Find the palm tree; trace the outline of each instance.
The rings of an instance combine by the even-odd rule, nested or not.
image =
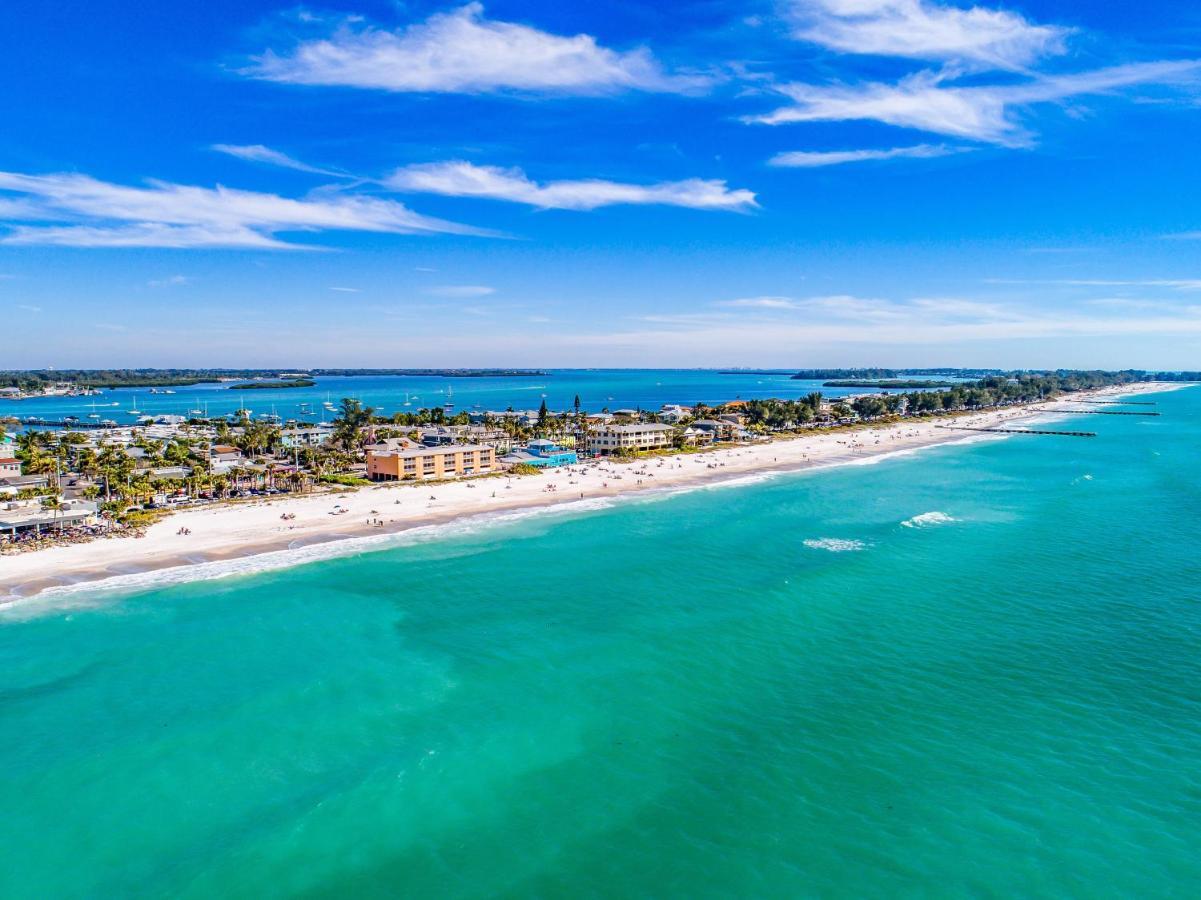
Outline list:
[[[362,444],[361,431],[364,427],[370,424],[375,411],[373,407],[364,407],[359,400],[351,398],[343,398],[339,414],[334,423],[334,431],[332,437],[332,442],[348,451],[356,451]]]
[[[53,511],[54,515],[55,525],[61,529],[61,524],[57,521],[62,507],[61,499],[56,495],[51,496],[44,497],[42,501],[42,507]]]

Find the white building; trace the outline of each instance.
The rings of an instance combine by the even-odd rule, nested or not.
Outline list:
[[[673,427],[657,423],[633,423],[622,425],[609,425],[598,429],[588,434],[587,447],[592,452],[607,455],[620,451],[631,452],[669,448],[672,443]]]

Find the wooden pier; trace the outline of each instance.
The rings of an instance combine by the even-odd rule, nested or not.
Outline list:
[[[980,427],[940,425],[935,427],[954,430],[989,433],[1033,435],[1044,435],[1082,437],[1097,437],[1095,432],[1039,429],[1026,429],[995,427]]]
[[[1099,405],[1115,405],[1156,406],[1158,402],[1152,401],[1111,401],[1093,400],[1071,399],[1065,399],[1060,402],[1065,402],[1086,404]]]

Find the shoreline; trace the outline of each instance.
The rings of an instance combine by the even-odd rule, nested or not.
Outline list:
[[[87,587],[121,589],[174,572],[183,580],[203,579],[210,568],[245,559],[273,569],[397,544],[398,536],[419,534],[456,523],[481,524],[511,516],[602,502],[605,509],[618,497],[648,496],[856,464],[871,463],[932,447],[1008,438],[1014,435],[962,432],[938,427],[945,421],[930,419],[803,435],[689,454],[648,457],[630,461],[595,460],[530,476],[489,478],[430,484],[392,483],[318,495],[292,496],[256,502],[178,512],[147,528],[145,537],[101,540],[0,557],[0,609],[53,592]],[[953,424],[974,426],[1023,425],[1083,412],[1061,400],[957,417]],[[1180,389],[1189,385],[1153,382],[1118,386],[1075,395],[1071,399],[1131,396]],[[303,557],[300,551],[312,548],[318,552]]]

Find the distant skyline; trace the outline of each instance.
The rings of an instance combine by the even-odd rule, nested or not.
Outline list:
[[[1,33],[0,308],[6,368],[168,366],[525,367],[938,366],[1196,369],[1201,363],[1201,8],[1178,3],[1116,4],[1094,0],[959,3],[930,0],[786,0],[736,3],[336,2],[307,5],[213,0],[202,7],[97,0],[84,6],[24,5]]]

